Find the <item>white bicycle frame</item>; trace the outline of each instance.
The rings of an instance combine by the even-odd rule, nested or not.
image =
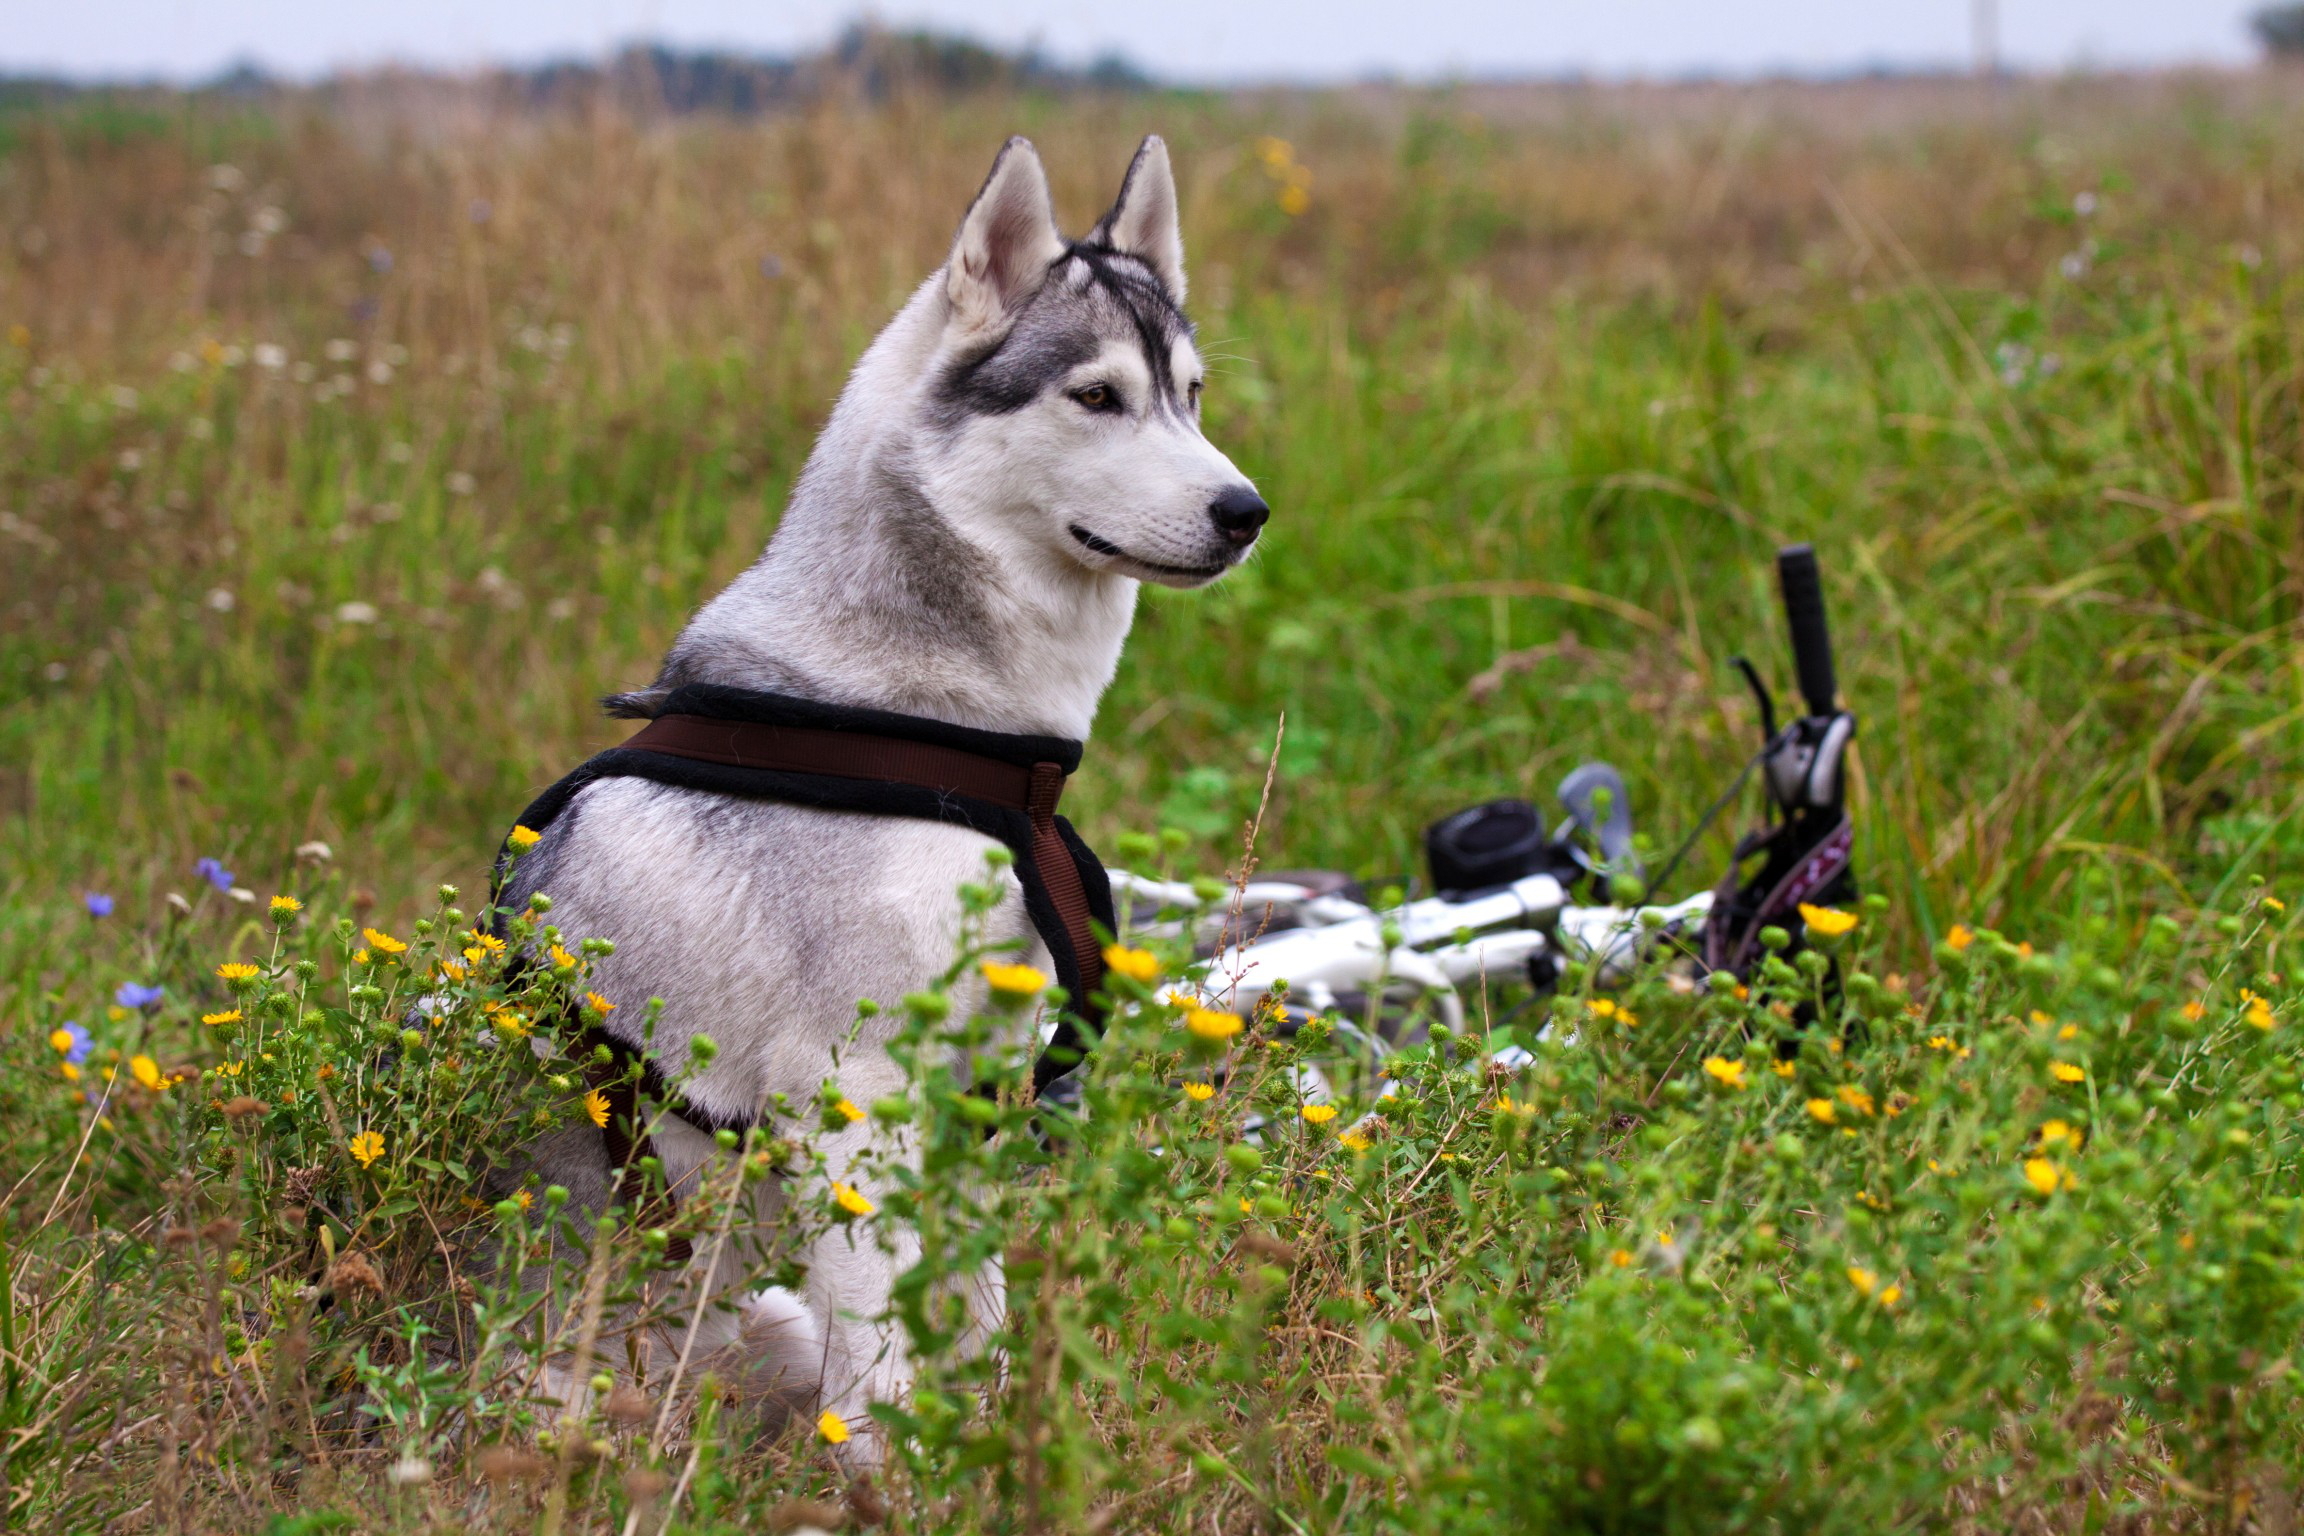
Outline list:
[[[1706,891],[1674,904],[1633,907],[1571,905],[1560,881],[1550,874],[1530,875],[1508,885],[1458,898],[1430,897],[1380,911],[1354,900],[1287,881],[1254,881],[1206,900],[1192,886],[1111,871],[1116,906],[1155,906],[1163,916],[1139,932],[1167,937],[1187,930],[1206,943],[1221,943],[1202,970],[1198,986],[1205,1004],[1248,1016],[1277,983],[1285,980],[1290,1003],[1320,1012],[1335,1005],[1341,993],[1403,992],[1424,997],[1451,1029],[1462,1030],[1464,989],[1525,974],[1530,961],[1548,953],[1593,967],[1596,986],[1619,985],[1654,935],[1691,937],[1699,931],[1713,897]]]

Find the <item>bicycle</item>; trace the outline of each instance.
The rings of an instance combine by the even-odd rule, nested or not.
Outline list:
[[[1277,1013],[1284,1036],[1319,1017],[1378,1071],[1386,1055],[1421,1040],[1435,1020],[1459,1035],[1465,1030],[1464,991],[1508,980],[1529,992],[1506,1022],[1554,992],[1569,965],[1579,965],[1596,991],[1619,986],[1637,966],[1669,956],[1696,976],[1719,972],[1741,980],[1758,960],[1769,928],[1782,929],[1787,951],[1802,942],[1798,908],[1854,899],[1853,829],[1845,804],[1845,757],[1857,720],[1840,702],[1816,556],[1809,544],[1781,548],[1776,562],[1804,713],[1778,728],[1774,698],[1748,658],[1732,659],[1758,701],[1763,745],[1663,865],[1654,884],[1667,884],[1706,829],[1759,771],[1772,815],[1741,839],[1716,886],[1664,904],[1637,899],[1647,886],[1622,775],[1606,762],[1583,763],[1555,791],[1566,817],[1551,828],[1534,804],[1513,798],[1471,807],[1434,823],[1425,838],[1433,895],[1379,907],[1351,877],[1334,871],[1287,872],[1254,878],[1211,899],[1185,884],[1112,871],[1114,893],[1138,935],[1191,938],[1200,957],[1199,1002],[1249,1017],[1285,982]],[[1531,1059],[1515,1042],[1493,1054],[1507,1068]],[[1578,901],[1579,894],[1630,900]]]

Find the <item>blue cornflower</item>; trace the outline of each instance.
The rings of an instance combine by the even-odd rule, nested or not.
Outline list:
[[[140,1010],[156,1007],[162,1000],[164,988],[158,985],[148,986],[130,982],[121,984],[115,994],[115,1003],[122,1008]]]
[[[114,899],[109,895],[93,891],[86,891],[83,897],[83,906],[91,918],[103,918],[112,915],[115,905]]]
[[[51,1043],[57,1045],[65,1061],[74,1066],[84,1064],[92,1051],[92,1040],[88,1031],[78,1023],[66,1019],[51,1037]]]
[[[229,891],[235,885],[235,878],[232,872],[225,868],[218,859],[203,856],[195,864],[196,873],[219,891]]]

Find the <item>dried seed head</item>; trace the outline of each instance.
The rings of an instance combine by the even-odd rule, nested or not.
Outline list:
[[[197,1233],[189,1226],[172,1226],[164,1231],[161,1239],[163,1246],[172,1249],[182,1249],[192,1246],[197,1240]]]
[[[218,1216],[201,1228],[200,1235],[205,1241],[219,1248],[228,1248],[237,1238],[241,1230],[241,1223],[235,1218],[228,1216]]]
[[[1298,1257],[1297,1249],[1286,1241],[1252,1229],[1242,1233],[1239,1242],[1243,1249],[1261,1259],[1280,1265],[1293,1267]]]
[[[798,1536],[802,1532],[838,1530],[844,1522],[845,1512],[840,1506],[814,1500],[789,1500],[770,1510],[766,1520],[767,1530],[779,1536]]]
[[[646,1503],[656,1498],[667,1486],[668,1480],[662,1473],[650,1468],[635,1467],[626,1472],[622,1481],[627,1495],[637,1504]]]
[[[240,1095],[223,1104],[223,1112],[227,1119],[237,1123],[265,1113],[269,1106],[262,1101],[250,1096]]]
[[[612,1423],[625,1427],[631,1427],[644,1422],[654,1415],[654,1406],[644,1394],[629,1386],[620,1386],[607,1396],[602,1409],[604,1416]]]
[[[326,1274],[327,1288],[340,1296],[352,1296],[364,1292],[381,1297],[384,1291],[382,1278],[366,1255],[357,1251],[349,1251],[332,1263]]]
[[[487,1446],[477,1454],[476,1463],[481,1475],[492,1483],[500,1485],[533,1479],[542,1475],[549,1467],[543,1458],[524,1448],[502,1444]]]

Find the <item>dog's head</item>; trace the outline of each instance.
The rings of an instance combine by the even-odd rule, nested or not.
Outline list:
[[[1152,136],[1139,147],[1111,210],[1077,243],[1059,235],[1043,165],[1028,140],[1010,139],[963,222],[941,279],[945,322],[925,389],[930,428],[915,447],[938,506],[969,521],[994,520],[1003,539],[1021,539],[1078,566],[1183,588],[1206,584],[1247,556],[1269,512],[1254,486],[1202,433],[1199,416],[1204,370],[1183,305],[1186,287],[1174,181],[1164,143]]]

